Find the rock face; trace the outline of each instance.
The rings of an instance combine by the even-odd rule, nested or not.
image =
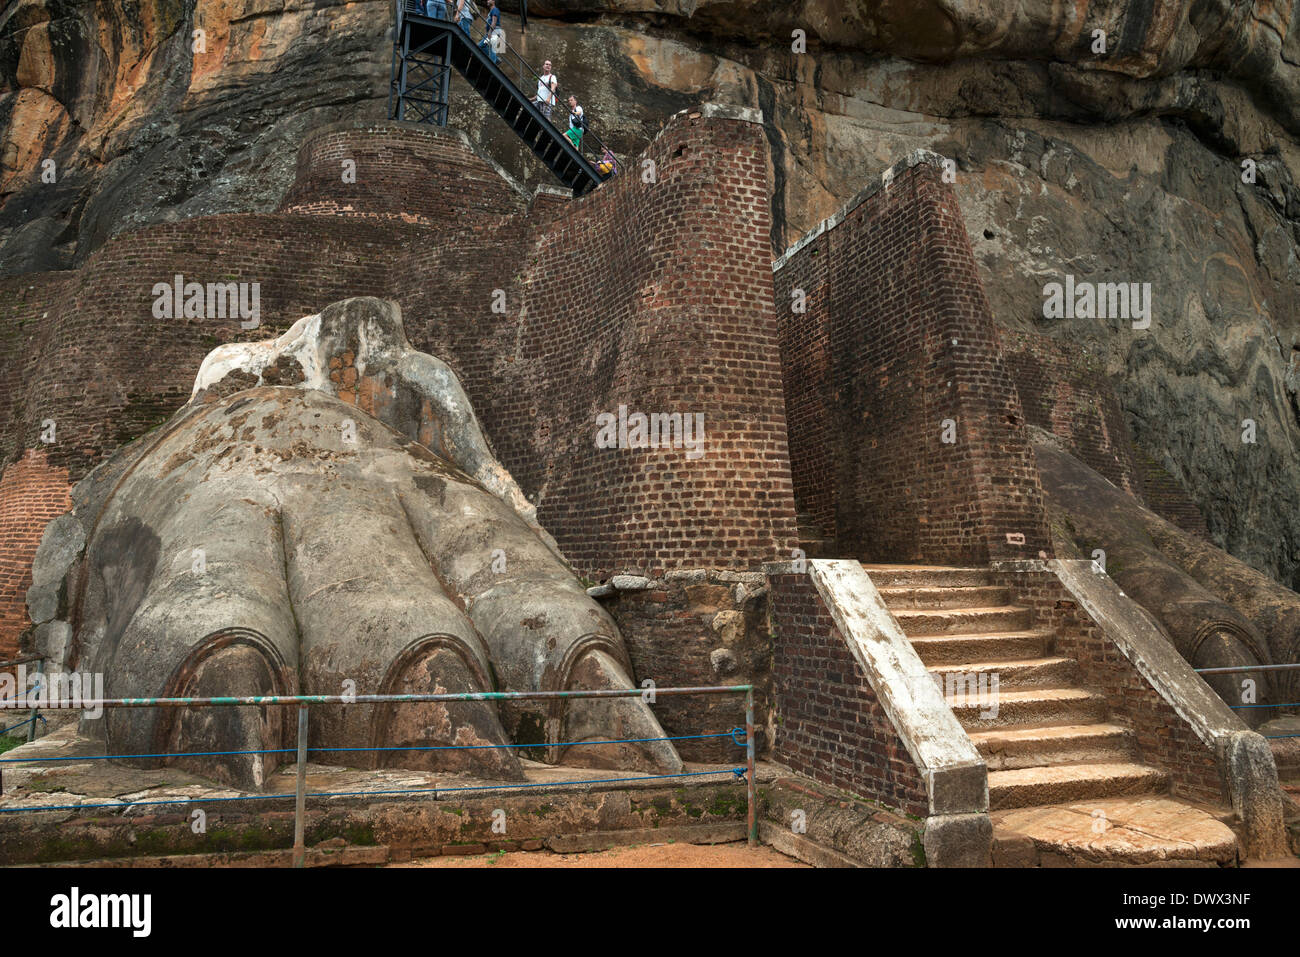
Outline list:
[[[1033,445],[1051,519],[1054,551],[1061,557],[1088,557],[1099,542],[1105,545],[1100,559],[1107,574],[1156,619],[1182,656],[1195,668],[1235,668],[1294,662],[1300,659],[1300,596],[1277,585],[1258,572],[1159,518],[1064,450],[1052,436],[1035,429]],[[1266,705],[1295,700],[1300,681],[1295,672],[1248,671],[1205,678],[1229,706],[1252,705],[1237,712],[1252,728],[1275,716]],[[1250,679],[1258,695],[1242,694],[1243,680]]]
[[[956,160],[956,187],[997,322],[1009,330],[1038,332],[1093,356],[1115,383],[1135,443],[1193,496],[1216,544],[1291,587],[1300,574],[1300,259],[1300,195],[1295,188],[1300,128],[1299,7],[1260,2],[1114,0],[1093,5],[1002,0],[926,0],[920,3],[809,0],[788,4],[700,0],[533,0],[526,35],[507,3],[507,38],[531,61],[553,59],[563,87],[577,91],[597,131],[624,157],[640,149],[669,113],[705,99],[760,108],[773,149],[773,251],[780,252],[901,155],[922,146]],[[306,130],[337,119],[384,115],[393,4],[387,0],[97,0],[16,0],[0,16],[0,274],[74,265],[113,233],[149,222],[218,212],[273,209],[291,181],[296,145]],[[1084,282],[1151,282],[1151,327],[1137,330],[1126,317],[1043,319],[1043,286],[1069,274]],[[507,169],[531,185],[547,182],[502,125],[455,80],[452,120]],[[40,181],[46,159],[54,160],[55,182]]]
[[[396,306],[376,299],[352,299],[310,317],[279,342],[220,349],[204,363],[194,398],[155,433],[121,449],[77,487],[74,513],[43,541],[30,609],[43,625],[56,615],[73,626],[73,640],[55,666],[103,673],[107,697],[371,693],[386,694],[627,688],[632,685],[631,666],[617,627],[513,502],[519,490],[487,451],[457,378],[437,360],[409,349]],[[321,706],[312,716],[310,744],[319,759],[349,765],[437,768],[509,779],[523,776],[510,742],[548,746],[549,759],[580,765],[679,771],[679,759],[645,702],[633,698],[512,701],[499,709],[485,702]],[[115,754],[257,751],[291,746],[282,708],[113,709],[83,725]],[[259,753],[176,759],[203,774],[247,788],[261,788],[274,764]],[[648,742],[637,745],[558,746],[611,737]],[[57,568],[63,570],[67,601],[48,598]],[[355,754],[329,751],[380,745],[403,750]],[[265,385],[271,364],[280,368],[279,385]]]

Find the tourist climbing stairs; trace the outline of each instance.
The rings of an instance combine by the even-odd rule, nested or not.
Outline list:
[[[424,0],[397,0],[397,18],[389,108],[389,118],[446,125],[449,108],[449,74],[453,68],[552,173],[577,196],[590,190],[614,173],[611,154],[589,127],[579,135],[570,133],[568,91],[557,87],[549,116],[532,99],[538,92],[542,77],[500,36],[490,37],[484,16],[476,11],[469,34],[455,20],[427,15]],[[455,16],[455,0],[448,0],[441,8],[449,18]]]

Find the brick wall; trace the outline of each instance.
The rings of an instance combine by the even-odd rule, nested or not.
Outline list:
[[[76,272],[0,279],[0,341],[15,343],[24,364],[0,382],[1,467],[38,446],[75,482],[108,454],[162,422],[187,399],[202,357],[221,342],[268,338],[335,300],[373,294],[398,301],[413,345],[446,359],[461,376],[496,454],[539,506],[539,516],[585,577],[703,567],[745,569],[789,554],[795,539],[768,239],[770,227],[765,141],[755,124],[693,114],[676,117],[648,150],[660,171],[657,184],[620,176],[578,202],[543,194],[528,205],[453,133],[429,128],[356,124],[330,128],[305,144],[297,182],[281,213],[226,215],[156,225],[111,239]],[[622,404],[631,411],[704,414],[706,455],[688,459],[685,449],[596,449],[595,417]],[[153,287],[178,275],[197,282],[258,282],[261,296],[261,327],[242,331],[238,319],[155,319]],[[335,179],[342,156],[357,158],[357,185]],[[40,444],[41,421],[56,421],[57,443]],[[391,215],[410,206],[418,216]]]
[[[30,311],[45,317],[26,323],[17,331],[27,365],[10,401],[12,435],[5,459],[10,462],[25,449],[38,447],[42,421],[55,422],[57,441],[48,447],[50,461],[67,468],[74,481],[121,445],[160,423],[187,400],[202,357],[221,342],[267,338],[332,301],[354,295],[384,295],[388,288],[388,265],[392,251],[412,228],[338,218],[327,220],[304,216],[240,214],[161,224],[115,238],[98,250],[76,274],[54,288],[57,294]],[[155,283],[171,283],[178,273],[188,282],[256,282],[260,288],[261,327],[241,330],[238,319],[158,319],[153,313]],[[33,279],[21,276],[0,281],[0,300]]]
[[[921,774],[891,724],[808,574],[776,574],[769,576],[770,619],[774,636],[772,679],[775,710],[774,757],[803,775],[882,803],[898,811],[925,818],[929,812],[928,794]]]
[[[1070,453],[1156,513],[1189,533],[1208,539],[1208,529],[1199,507],[1184,487],[1157,462],[1134,446],[1119,397],[1095,357],[1063,348],[1045,337],[1020,333],[1003,333],[1007,366],[1015,382],[1027,422],[1058,437]]]
[[[1105,696],[1110,721],[1133,731],[1138,761],[1169,771],[1173,796],[1219,805],[1227,799],[1213,751],[1199,739],[1189,725],[1141,675],[1131,661],[1111,642],[1078,604],[1051,571],[993,571],[993,583],[1010,588],[1014,603],[1032,609],[1035,628],[1050,629],[1055,633],[1055,653],[1078,661],[1085,686]]]
[[[1131,436],[1119,401],[1097,360],[1077,351],[1068,351],[1042,336],[1004,332],[1007,365],[1015,382],[1027,422],[1060,438],[1071,453],[1114,484],[1141,499],[1143,495],[1142,476],[1133,459]]]
[[[26,592],[32,583],[31,564],[46,523],[71,508],[67,470],[49,464],[44,453],[38,450],[28,450],[21,459],[0,471],[0,660],[10,659],[18,652],[18,637],[29,624],[25,603]]]
[[[637,684],[651,679],[657,687],[674,687],[749,684],[755,687],[756,745],[761,756],[770,746],[766,729],[771,706],[771,643],[768,635],[767,590],[763,573],[708,569],[676,570],[638,590],[618,592],[600,600],[617,622],[635,668]],[[652,708],[669,736],[725,732],[744,724],[745,702],[744,695],[661,696]],[[743,761],[744,751],[729,737],[675,742],[684,760],[729,763]]]
[[[778,262],[775,275],[796,501],[826,529],[834,529],[839,554],[878,561],[980,563],[993,559],[1034,557],[1051,551],[1037,470],[1025,434],[1020,400],[1002,358],[1001,346],[956,201],[933,159],[912,157],[850,204],[843,216]],[[942,442],[944,420],[953,420],[956,442]],[[807,312],[794,311],[795,290],[806,295]],[[1007,535],[1023,536],[1023,544],[1009,544]]]
[[[346,122],[324,127],[309,134],[299,150],[295,182],[280,205],[281,212],[390,218],[444,227],[470,217],[499,216],[522,212],[526,202],[492,165],[466,146],[463,136],[454,131],[413,123],[388,121],[380,123]]]
[[[656,575],[665,570],[706,566],[746,569],[788,555],[796,540],[770,258],[770,189],[763,129],[755,123],[687,116],[675,118],[643,155],[655,163],[658,181],[647,185],[639,176],[619,176],[557,218],[538,238],[522,288],[528,311],[518,319],[522,343],[502,375],[519,397],[501,412],[516,423],[499,441],[498,451],[525,487],[538,489],[541,518],[577,565],[598,577],[623,568]],[[706,454],[694,460],[678,449],[597,449],[595,415],[616,412],[622,403],[631,411],[703,414],[707,445]]]
[[[1211,540],[1204,514],[1184,486],[1150,456],[1140,449],[1135,449],[1135,459],[1143,490],[1143,498],[1147,507],[1156,514],[1183,530],[1206,541]]]

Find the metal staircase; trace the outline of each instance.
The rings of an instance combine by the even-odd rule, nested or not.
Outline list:
[[[423,0],[396,0],[397,14],[388,111],[390,118],[445,126],[448,122],[450,73],[454,68],[559,180],[579,197],[613,174],[612,154],[588,127],[576,143],[565,133],[569,126],[567,95],[556,89],[556,104],[549,119],[530,98],[540,85],[540,76],[505,41],[485,42],[486,21],[476,14],[470,36],[456,21],[425,15]],[[447,16],[454,17],[455,0],[446,0]]]

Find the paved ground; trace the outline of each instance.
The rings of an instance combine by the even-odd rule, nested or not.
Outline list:
[[[764,846],[751,849],[744,843],[714,845],[658,844],[637,845],[590,853],[558,854],[546,851],[528,852],[512,852],[463,857],[447,856],[420,859],[387,866],[423,868],[429,867],[592,868],[799,868],[808,866]]]

